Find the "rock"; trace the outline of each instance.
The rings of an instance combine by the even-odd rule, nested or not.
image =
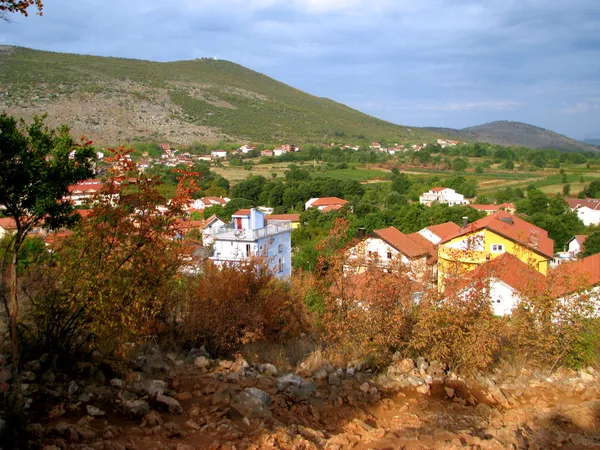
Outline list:
[[[445,386],[444,389],[447,396],[447,397],[452,398],[453,398],[455,394],[455,390],[453,388]]]
[[[191,393],[187,391],[179,393],[176,395],[176,399],[180,401],[184,401],[192,399],[192,397],[193,397]]]
[[[276,386],[279,391],[284,393],[290,400],[299,402],[307,400],[316,393],[316,387],[314,383],[305,380],[297,375],[291,373],[278,378],[276,382]]]
[[[0,382],[7,382],[11,380],[12,378],[11,370],[7,368],[0,368]]]
[[[240,358],[235,361],[231,367],[231,371],[241,376],[245,376],[246,372],[246,370],[250,368],[250,366],[248,362],[244,359]]]
[[[231,406],[241,414],[246,417],[251,418],[262,418],[271,416],[271,412],[269,408],[271,401],[269,394],[257,388],[251,387],[241,392],[232,399]]]
[[[420,372],[425,373],[427,370],[429,366],[429,365],[424,357],[418,357],[416,361],[416,367]]]
[[[202,428],[193,420],[188,420],[188,421],[184,423],[184,426],[194,431],[198,431]]]
[[[72,380],[69,385],[68,388],[68,395],[71,396],[75,394],[79,389],[79,387],[77,383],[73,380]]]
[[[153,397],[164,394],[167,387],[167,385],[165,381],[161,380],[152,380],[145,389],[146,393],[150,396]]]
[[[327,379],[328,377],[328,373],[326,369],[323,368],[316,371],[313,376],[315,380],[321,381]]]
[[[123,385],[123,380],[116,378],[114,378],[110,380],[110,382],[111,386],[121,388]]]
[[[445,369],[445,364],[443,364],[438,361],[433,361],[431,362],[430,362],[426,372],[428,375],[435,376],[440,376],[444,375]]]
[[[417,392],[423,394],[428,394],[430,391],[430,385],[426,384],[422,384],[416,388]]]
[[[34,360],[24,364],[23,367],[26,371],[39,371],[41,368],[41,364],[39,360]]]
[[[415,364],[413,360],[409,358],[405,358],[397,361],[392,365],[388,368],[388,372],[392,374],[406,374],[411,372],[415,368]]]
[[[581,370],[579,373],[579,376],[582,381],[587,382],[592,382],[595,380],[594,376],[586,371]]]
[[[172,362],[175,362],[177,359],[177,355],[174,353],[167,353],[165,356],[166,358]]]
[[[131,383],[133,383],[140,382],[142,378],[142,374],[139,372],[128,372],[126,375],[126,382]]]
[[[278,374],[278,370],[274,365],[269,363],[267,363],[259,365],[259,372],[267,375],[276,377]]]
[[[88,427],[77,426],[75,429],[80,439],[84,440],[88,440],[95,439],[96,437],[96,433],[92,428]]]
[[[175,414],[183,414],[183,409],[179,402],[175,399],[168,396],[161,394],[157,394],[156,399],[157,403],[167,408],[170,413]]]
[[[3,435],[7,427],[6,421],[2,419],[0,419],[0,438]]]
[[[32,371],[24,371],[23,373],[22,371],[21,377],[23,381],[29,381],[27,382],[34,381],[36,378],[36,374]]]
[[[150,412],[150,406],[146,401],[142,400],[127,400],[124,404],[125,413],[130,417],[135,418],[139,417],[143,417]]]
[[[504,407],[509,407],[509,403],[507,398],[501,389],[490,379],[487,384],[488,384],[489,393],[495,401]]]
[[[84,393],[80,395],[78,399],[82,402],[85,403],[89,402],[93,397],[92,394],[88,393]]]
[[[192,445],[182,443],[178,443],[176,449],[177,450],[195,450],[195,447],[191,446]]]
[[[181,430],[179,426],[174,422],[168,422],[163,425],[163,429],[167,432],[167,437],[172,438],[181,435]]]
[[[51,372],[47,372],[42,375],[42,381],[47,383],[50,384],[54,384],[56,380],[56,376],[53,372],[49,371]]]
[[[86,406],[87,414],[93,417],[97,417],[104,416],[105,414],[105,412],[96,407],[91,405],[88,405]]]
[[[333,386],[337,386],[341,385],[341,381],[339,375],[335,373],[330,373],[328,376],[328,383]]]
[[[369,392],[370,386],[368,382],[364,382],[366,383],[361,384],[360,388],[359,388],[361,392],[365,393]]]
[[[144,420],[145,424],[151,427],[162,425],[164,421],[160,415],[155,411],[151,411],[151,412],[147,414],[144,418]]]
[[[199,356],[194,360],[194,364],[195,366],[203,371],[205,371],[209,369],[211,365],[211,361],[209,359],[204,356]]]

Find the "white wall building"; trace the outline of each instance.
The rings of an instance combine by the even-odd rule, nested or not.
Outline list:
[[[593,225],[600,225],[600,200],[596,199],[579,199],[565,198],[572,211],[576,212],[579,218],[586,226]]]
[[[422,230],[418,231],[418,233],[430,242],[436,246],[442,240],[446,237],[458,232],[461,228],[453,222],[448,222],[423,228]]]
[[[211,151],[211,157],[214,158],[226,158],[227,156],[227,151],[223,150],[219,150],[215,151]]]
[[[291,227],[289,223],[266,225],[264,214],[255,209],[242,209],[232,215],[232,223],[220,226],[216,221],[203,230],[203,241],[205,245],[211,245],[212,249],[210,259],[217,264],[234,263],[253,257],[263,257],[271,271],[278,277],[284,278],[291,276],[292,269],[291,262]]]
[[[230,200],[229,198],[217,197],[201,197],[203,198],[193,200],[190,204],[188,208],[201,210],[216,205],[225,206]]]
[[[568,254],[572,257],[577,256],[583,249],[584,243],[588,236],[586,235],[576,235],[568,241],[566,245]]]
[[[464,195],[458,193],[454,190],[449,188],[441,187],[433,187],[429,191],[422,194],[419,199],[420,203],[429,206],[435,202],[448,204],[449,206],[460,205],[464,205],[469,204],[469,201],[465,199]]]

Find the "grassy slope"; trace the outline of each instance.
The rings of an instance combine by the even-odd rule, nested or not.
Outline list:
[[[353,142],[377,140],[384,138],[400,141],[416,139],[430,139],[440,134],[418,129],[410,129],[377,119],[330,100],[309,95],[266,76],[230,62],[210,59],[164,63],[125,59],[45,52],[15,47],[1,47],[0,52],[0,86],[5,86],[8,96],[0,97],[0,108],[38,102],[41,110],[44,106],[57,101],[78,101],[81,94],[92,96],[87,102],[93,104],[94,100],[119,99],[133,96],[142,106],[133,105],[132,111],[143,113],[149,104],[176,110],[169,119],[197,126],[212,127],[236,140],[246,140],[264,142],[321,142],[342,141]],[[124,129],[122,133],[134,135],[136,131]],[[69,123],[68,106],[63,122]]]

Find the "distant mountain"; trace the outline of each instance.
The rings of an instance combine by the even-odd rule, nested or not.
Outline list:
[[[486,142],[508,146],[512,145],[533,148],[550,148],[568,151],[598,151],[598,148],[583,142],[578,141],[557,133],[538,127],[519,122],[505,121],[496,121],[480,125],[458,130],[446,128],[426,128],[430,131],[449,134],[460,140]]]
[[[596,146],[600,146],[600,138],[587,138],[582,141],[587,144]]]
[[[51,125],[68,124],[76,135],[82,134],[98,143],[115,144],[133,140],[146,141],[166,141],[171,143],[188,144],[193,142],[244,141],[271,143],[316,143],[377,141],[381,139],[397,142],[433,140],[438,136],[424,129],[403,127],[373,117],[328,99],[313,96],[232,62],[207,58],[165,63],[128,59],[57,53],[0,45],[0,111],[29,119],[36,114],[47,113]]]

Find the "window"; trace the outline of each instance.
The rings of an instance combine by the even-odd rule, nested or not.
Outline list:
[[[504,248],[503,244],[492,244],[491,249],[492,252],[495,253],[502,253],[504,252]]]
[[[251,254],[251,246],[250,244],[246,244],[246,255],[248,258]]]
[[[373,256],[373,252],[372,251],[368,251],[367,254],[368,257],[372,257]]]
[[[277,271],[279,272],[283,272],[283,258],[280,258],[278,261],[278,266]]]
[[[283,244],[279,244],[278,247],[278,252],[281,253],[283,252]]]
[[[392,252],[387,252],[387,259],[392,259]]]

